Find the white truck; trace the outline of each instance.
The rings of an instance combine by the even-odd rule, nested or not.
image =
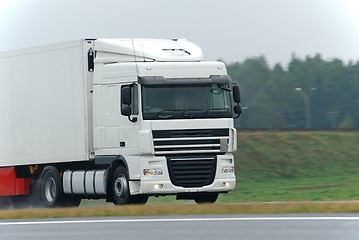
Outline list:
[[[237,149],[236,130],[233,125],[233,119],[241,113],[239,89],[227,74],[225,66],[222,62],[204,61],[201,49],[196,45],[183,39],[162,40],[158,39],[84,39],[75,41],[2,53],[0,57],[0,202],[1,208],[27,206],[31,204],[48,207],[67,206],[79,206],[81,199],[104,199],[115,204],[146,203],[149,196],[177,195],[177,199],[192,199],[198,202],[215,202],[219,193],[227,193],[235,188],[234,159],[232,153]]]

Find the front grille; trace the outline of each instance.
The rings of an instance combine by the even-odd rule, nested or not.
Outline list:
[[[173,185],[187,188],[194,187],[202,187],[213,183],[216,171],[216,164],[217,160],[216,156],[203,156],[197,157],[184,155],[186,156],[167,157],[167,162],[170,178]]]
[[[156,155],[193,154],[223,153],[227,150],[227,143],[229,140],[229,128],[223,129],[196,129],[174,130],[152,130],[155,152]]]

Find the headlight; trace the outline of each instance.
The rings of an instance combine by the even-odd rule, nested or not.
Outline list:
[[[222,169],[222,173],[234,173],[234,167],[232,166],[230,167],[223,167]]]
[[[150,175],[152,176],[157,175],[163,175],[163,171],[160,169],[144,169],[143,172],[145,176]]]

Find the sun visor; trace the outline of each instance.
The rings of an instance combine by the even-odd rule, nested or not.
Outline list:
[[[232,83],[232,78],[228,75],[212,75],[208,78],[165,78],[162,76],[146,76],[138,77],[138,80],[140,84],[145,85],[172,85],[193,84],[217,84]]]

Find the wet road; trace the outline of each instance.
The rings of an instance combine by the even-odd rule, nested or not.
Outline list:
[[[248,240],[255,239],[278,240],[282,239],[299,240],[327,240],[336,239],[355,240],[359,239],[359,214],[297,214],[263,215],[258,214],[254,215],[204,215],[182,216],[162,216],[128,217],[84,218],[37,219],[25,220],[0,220],[0,233],[1,239],[12,240],[54,239],[69,240],[137,239],[165,239],[176,240],[203,239],[207,240],[214,239],[244,239]]]

